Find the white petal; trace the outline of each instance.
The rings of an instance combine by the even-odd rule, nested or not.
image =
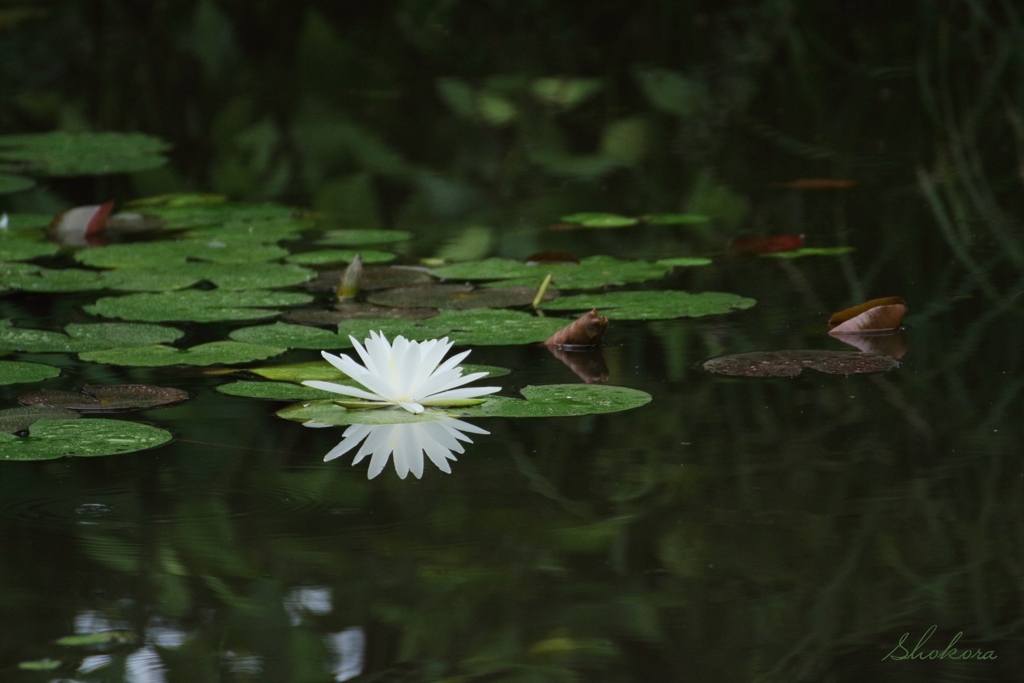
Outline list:
[[[324,458],[325,462],[333,460],[349,451],[361,442],[368,434],[364,431],[355,433],[350,435],[348,429],[341,442],[333,448],[328,453]]]
[[[424,406],[419,403],[404,401],[400,401],[396,403],[404,409],[410,412],[416,414],[424,412]]]
[[[373,401],[381,401],[391,403],[387,399],[377,394],[373,393],[354,387],[316,380],[306,380],[301,384],[323,390]]]
[[[465,388],[454,389],[435,394],[421,401],[425,406],[434,405],[442,405],[446,401],[476,398],[499,391],[501,387],[463,387]]]

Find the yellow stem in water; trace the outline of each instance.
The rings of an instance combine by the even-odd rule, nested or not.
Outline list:
[[[531,304],[534,309],[538,309],[542,301],[548,287],[552,280],[552,273],[548,273],[538,289],[538,291]]]

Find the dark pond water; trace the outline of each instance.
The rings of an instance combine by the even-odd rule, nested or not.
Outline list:
[[[36,189],[0,195],[2,211],[52,213],[72,205],[187,191],[219,193],[246,202],[276,201],[327,216],[332,227],[410,230],[399,260],[523,258],[544,248],[636,259],[707,255],[714,263],[625,289],[730,292],[757,300],[749,310],[696,318],[612,322],[603,349],[609,384],[646,391],[651,403],[620,413],[556,418],[488,418],[446,475],[428,462],[421,479],[398,477],[390,464],[373,480],[351,454],[325,463],[343,428],[309,429],[273,415],[284,403],[223,395],[215,387],[238,378],[200,367],[138,368],[81,362],[74,354],[13,353],[6,357],[61,366],[46,388],[69,389],[87,383],[148,383],[186,389],[192,398],[179,405],[115,416],[168,429],[175,440],[154,449],[105,457],[3,463],[0,485],[0,667],[4,681],[169,681],[1013,681],[1024,673],[1024,470],[1021,461],[1024,328],[1020,153],[1024,146],[1024,26],[1013,3],[759,3],[463,3],[405,0],[384,8],[323,3],[238,3],[208,1],[141,6],[115,2],[7,4],[0,11],[0,132],[109,130],[148,132],[173,144],[168,165],[131,175],[62,177],[16,166],[2,171],[36,177]],[[908,302],[901,366],[887,373],[742,380],[706,373],[702,361],[723,354],[794,349],[852,350],[826,334],[830,313],[882,295]],[[510,397],[523,386],[583,381],[542,346],[475,346],[469,360],[511,369],[496,381]],[[107,293],[42,294],[7,291],[0,312],[20,326],[59,330],[68,322],[100,322],[81,308]],[[711,220],[697,225],[554,231],[564,215],[585,211],[701,213]],[[730,239],[803,234],[806,247],[854,246],[851,253],[788,260],[735,254]],[[225,338],[233,324],[178,322],[188,344]],[[272,363],[316,361],[316,350],[291,350]],[[35,384],[0,386],[5,408]]]

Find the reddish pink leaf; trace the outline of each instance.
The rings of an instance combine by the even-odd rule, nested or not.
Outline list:
[[[731,241],[730,246],[734,251],[745,254],[766,254],[797,250],[803,246],[803,237],[799,235],[780,235],[778,236],[758,237],[754,236],[736,237]]]

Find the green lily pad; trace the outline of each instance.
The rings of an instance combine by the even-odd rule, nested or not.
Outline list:
[[[407,240],[411,237],[411,233],[405,231],[393,230],[353,229],[346,229],[342,230],[327,230],[316,243],[320,245],[339,246],[353,246],[391,244]]]
[[[126,630],[106,630],[100,632],[70,635],[57,639],[57,644],[65,646],[81,646],[114,645],[127,644],[137,642],[138,636],[135,632]]]
[[[644,222],[653,225],[683,225],[705,223],[710,221],[710,217],[706,215],[694,214],[667,213],[665,214],[648,214],[641,217]]]
[[[55,377],[60,374],[59,368],[44,364],[20,361],[12,361],[2,360],[0,364],[0,385],[34,382]]]
[[[591,289],[605,286],[641,282],[662,277],[670,270],[670,266],[639,261],[626,261],[607,256],[592,256],[581,260],[579,264],[567,263],[546,263],[531,265],[509,259],[491,258],[480,261],[456,264],[430,270],[434,276],[451,280],[502,280],[492,286],[523,286],[537,288],[549,272],[553,277],[553,284],[561,289]]]
[[[397,408],[358,410],[346,409],[328,400],[315,400],[286,407],[276,413],[280,417],[291,420],[331,425],[372,424],[394,424],[429,421],[440,414],[463,418],[484,417],[565,417],[617,412],[639,407],[651,401],[652,397],[647,393],[630,388],[602,385],[574,384],[527,386],[520,391],[526,400],[502,397],[490,397],[480,405],[442,410],[428,409],[419,415]]]
[[[171,327],[133,323],[98,323],[88,324],[70,323],[65,328],[65,333],[41,330],[15,328],[10,320],[0,320],[0,349],[33,352],[76,352],[174,342],[184,334],[180,331]]]
[[[359,319],[395,319],[399,318],[408,319],[424,319],[437,315],[438,310],[427,308],[396,308],[377,306],[365,303],[351,302],[337,303],[333,310],[315,309],[302,309],[287,311],[281,316],[284,321],[304,325],[329,325],[334,326],[346,320]]]
[[[564,318],[538,317],[523,312],[500,309],[475,309],[466,311],[443,311],[431,318],[412,320],[383,318],[346,320],[338,324],[338,335],[333,335],[327,331],[306,326],[277,323],[272,325],[248,327],[233,331],[229,336],[238,341],[296,348],[323,349],[338,349],[351,347],[348,335],[364,340],[371,330],[383,332],[389,339],[399,334],[411,340],[423,340],[447,337],[457,345],[515,345],[542,342],[569,323]]]
[[[384,266],[371,267],[363,268],[359,281],[359,290],[366,291],[408,286],[431,284],[437,281],[432,276],[420,269],[406,267]],[[306,288],[311,291],[329,291],[333,292],[337,290],[344,273],[343,269],[323,270],[316,280],[309,283]]]
[[[252,204],[223,202],[214,197],[209,201],[174,201],[175,196],[179,199],[191,197],[195,199],[196,195],[169,195],[167,204],[157,205],[133,202],[133,205],[141,206],[147,215],[153,215],[164,219],[166,228],[194,228],[240,222],[272,221],[292,218],[295,213],[295,208],[269,203]]]
[[[631,291],[575,295],[559,298],[544,307],[548,310],[587,310],[595,308],[611,318],[621,320],[651,320],[716,315],[749,308],[756,304],[756,300],[729,293],[715,292],[690,293],[681,291]]]
[[[69,420],[78,418],[79,414],[71,410],[39,406],[26,406],[0,410],[0,431],[8,433],[14,433],[27,430],[30,426],[40,419],[59,420]]]
[[[310,295],[288,292],[276,292],[264,290],[232,291],[220,290],[185,290],[160,293],[140,293],[117,297],[102,297],[94,304],[83,307],[87,312],[97,315],[131,320],[156,322],[178,320],[189,320],[200,322],[259,319],[276,315],[281,311],[269,307],[297,305],[311,302]]]
[[[188,400],[188,392],[175,388],[133,384],[131,385],[85,385],[81,392],[42,390],[19,396],[18,401],[22,404],[87,412],[111,412],[151,408],[173,404]]]
[[[51,256],[60,251],[57,244],[18,237],[5,232],[0,232],[0,262],[8,262],[25,261],[40,257]]]
[[[8,213],[8,228],[7,233],[9,237],[28,238],[34,237],[42,239],[43,230],[49,226],[54,217],[52,214],[34,213]]]
[[[710,265],[713,260],[703,257],[675,257],[673,258],[659,259],[656,263],[660,265],[667,266],[672,268],[681,267],[693,267]]]
[[[346,375],[324,360],[318,360],[309,362],[245,369],[248,371],[271,380],[298,383],[309,380],[317,380],[341,383],[354,384]],[[510,370],[506,368],[495,366],[471,364],[460,365],[464,375],[480,372],[487,372],[489,378],[504,376],[510,374]],[[337,393],[331,395],[337,397]]]
[[[286,262],[304,265],[325,265],[341,263],[349,263],[354,260],[356,254],[360,255],[364,264],[386,263],[395,259],[395,254],[387,252],[370,250],[329,249],[292,254],[285,258]]]
[[[340,396],[327,391],[286,382],[248,381],[237,381],[232,383],[221,385],[216,388],[219,392],[229,395],[242,397],[275,400],[286,400],[329,399]]]
[[[22,670],[31,671],[54,671],[62,666],[62,661],[50,658],[45,658],[37,660],[29,660],[18,662],[18,668]]]
[[[844,246],[840,247],[828,247],[824,248],[816,247],[804,247],[799,249],[765,254],[758,255],[763,258],[773,258],[790,259],[799,258],[807,256],[835,256],[853,252],[856,248],[849,246]]]
[[[7,194],[19,192],[29,189],[35,185],[35,181],[27,177],[8,174],[0,174],[0,194]]]
[[[470,285],[452,284],[432,284],[431,285],[395,288],[370,294],[366,299],[371,304],[401,308],[432,308],[458,310],[465,310],[481,308],[497,308],[529,306],[537,294],[536,288],[518,287],[500,287],[485,289],[476,289]],[[548,301],[557,297],[557,291],[549,289],[545,292],[544,301]]]
[[[171,441],[172,435],[163,429],[121,420],[99,419],[84,419],[62,420],[40,419],[30,426],[27,438],[0,432],[0,460],[19,461],[49,460],[67,456],[101,456],[132,452],[152,448]]]
[[[602,228],[615,228],[632,226],[638,223],[640,219],[610,213],[590,212],[585,212],[564,216],[560,219],[566,223],[573,223],[581,225],[585,227]]]
[[[154,267],[167,269],[171,263],[193,260],[221,263],[257,263],[275,260],[287,255],[288,251],[278,246],[235,237],[208,239],[189,239],[109,245],[105,247],[82,250],[75,254],[75,259],[84,265],[103,268],[145,268]]]
[[[47,176],[62,176],[93,175],[132,172],[154,168],[164,164],[167,160],[161,153],[170,147],[167,143],[155,137],[137,133],[85,132],[81,133],[51,132],[45,133],[0,136],[0,161],[21,165],[25,174]]]
[[[242,239],[266,243],[271,243],[283,240],[295,240],[301,238],[301,233],[316,226],[315,221],[304,218],[284,217],[264,220],[239,221],[233,218],[230,222],[208,227],[190,229],[183,237],[191,239],[214,240],[229,238],[233,240]]]
[[[156,367],[178,365],[206,366],[216,364],[236,364],[265,359],[285,352],[287,348],[231,341],[216,341],[198,345],[187,349],[179,349],[164,345],[153,345],[101,350],[82,353],[78,356],[83,360],[114,365],[142,367]]]

